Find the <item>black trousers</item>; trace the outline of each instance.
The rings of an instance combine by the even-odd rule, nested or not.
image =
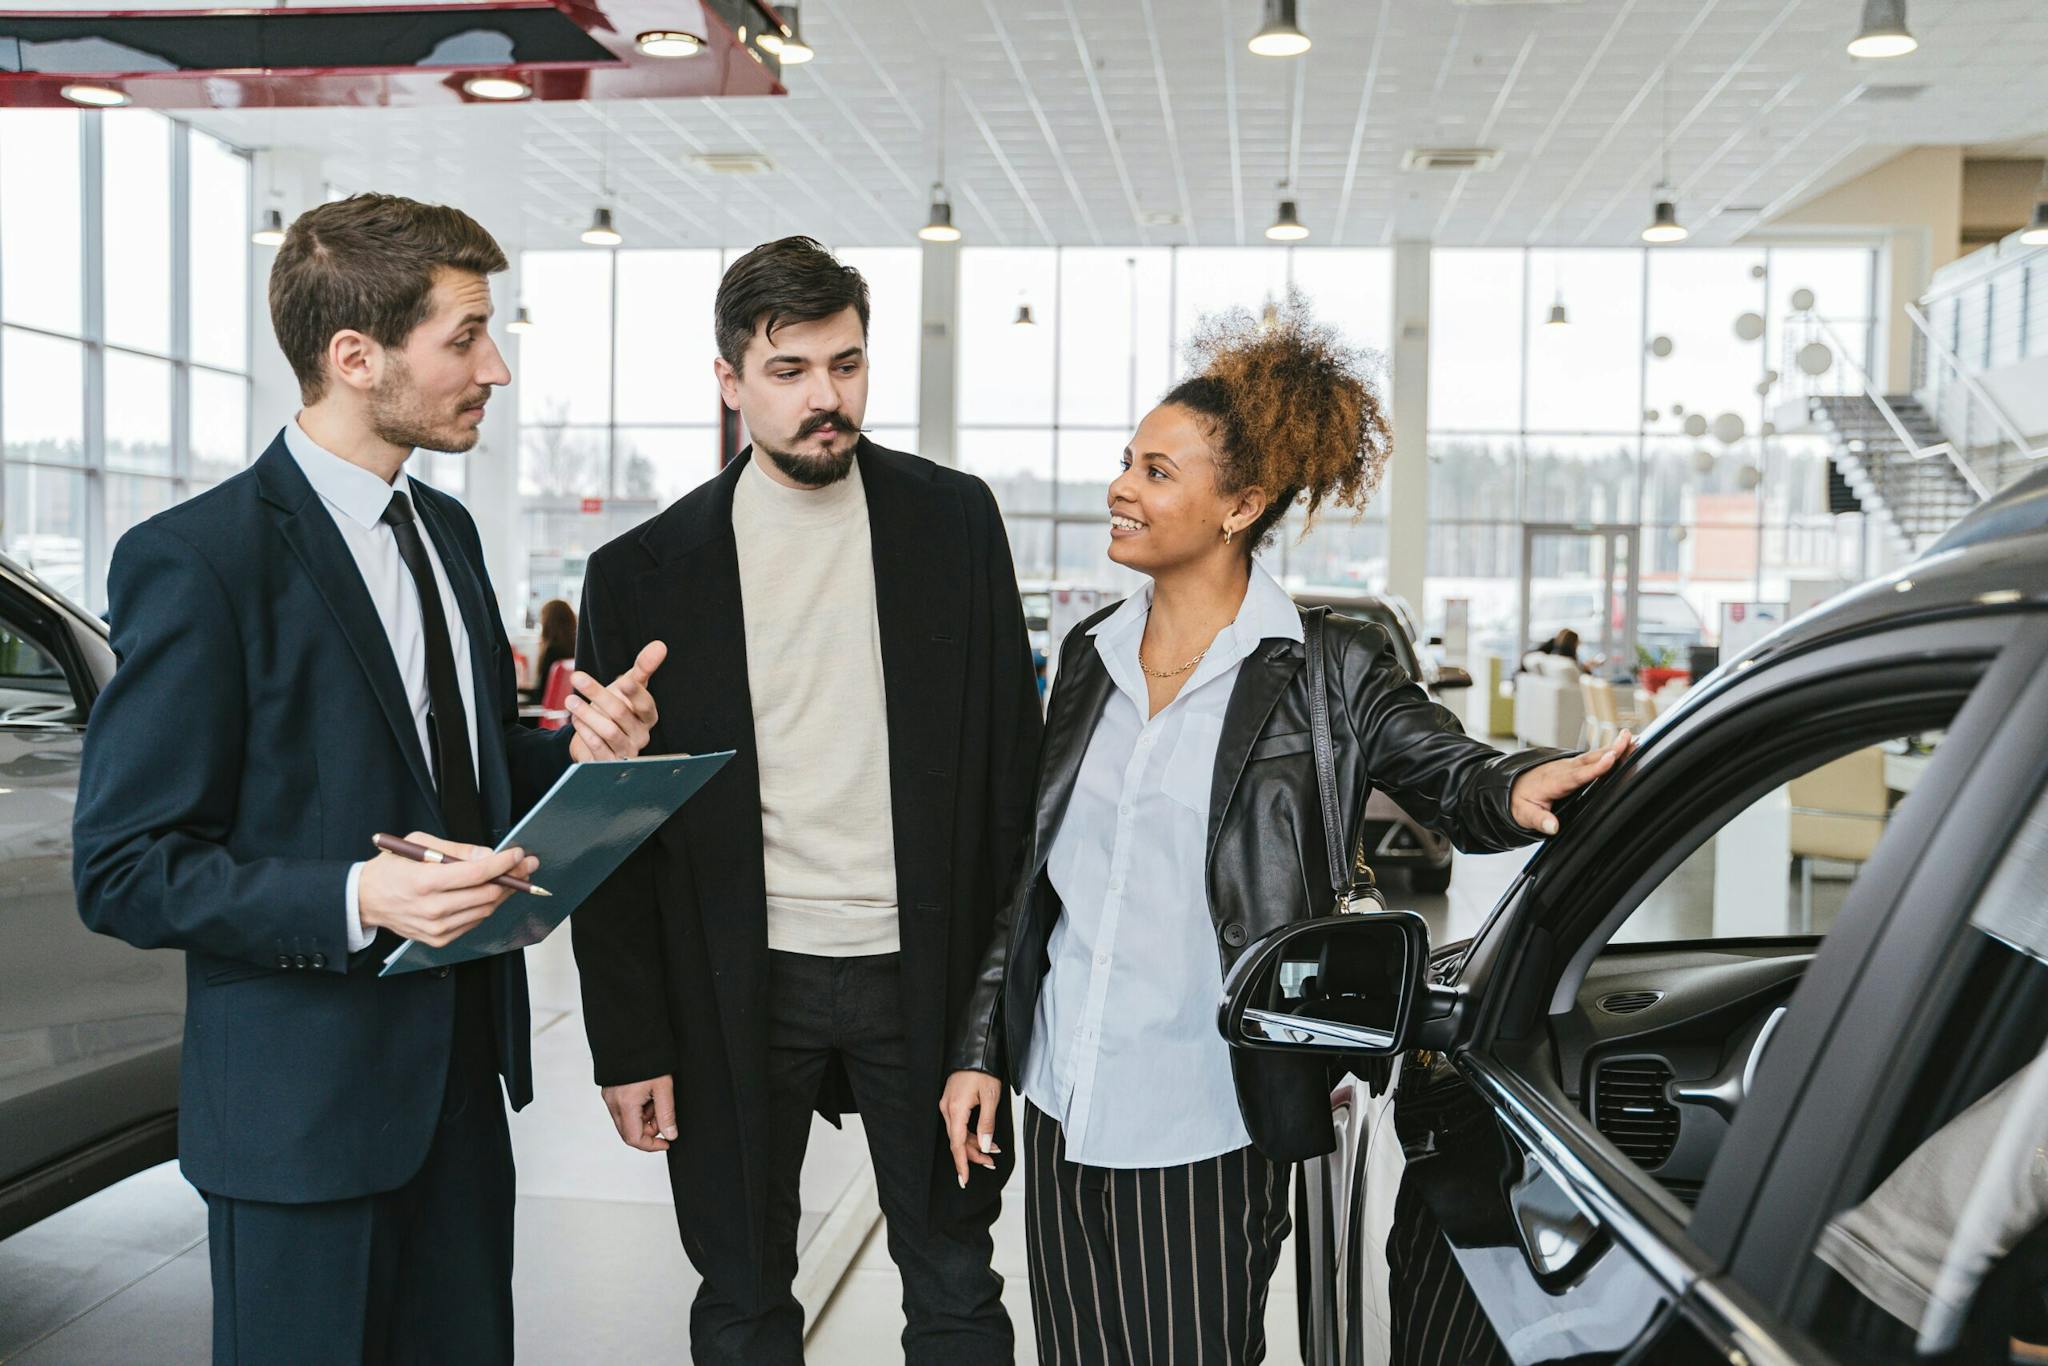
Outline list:
[[[765,1275],[769,1288],[764,1309],[749,1309],[750,1296],[728,1281],[736,1269],[698,1264],[703,1280],[690,1316],[695,1366],[800,1366],[803,1360],[803,1310],[793,1294],[800,1209],[799,1179],[820,1086],[835,1054],[846,1071],[866,1134],[892,1258],[901,1273],[906,1326],[901,1340],[907,1366],[1011,1366],[1015,1350],[1013,1329],[1001,1301],[1002,1278],[992,1269],[994,1204],[980,1225],[928,1228],[929,1178],[912,1156],[931,1150],[938,1140],[937,1096],[912,1095],[900,1022],[897,954],[839,958],[771,952],[769,1058],[772,1115]]]
[[[1109,1170],[1069,1162],[1060,1125],[1027,1101],[1024,1119],[1028,1252],[1040,1366],[1256,1366],[1267,1355],[1264,1322],[1268,1291],[1290,1224],[1287,1193],[1290,1169],[1271,1162],[1251,1146],[1190,1164],[1161,1168]]]
[[[456,968],[457,1000],[455,1032],[440,1122],[421,1170],[399,1189],[362,1198],[310,1204],[277,1204],[207,1194],[214,1306],[213,1357],[218,1366],[319,1366],[324,1363],[499,1363],[513,1360],[512,1280],[514,1169],[489,1010],[490,987],[481,963]]]

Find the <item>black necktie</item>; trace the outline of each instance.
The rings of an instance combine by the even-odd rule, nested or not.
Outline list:
[[[442,598],[407,494],[395,491],[381,520],[393,529],[400,554],[413,578],[421,606],[430,702],[429,731],[447,837],[475,845],[489,842],[475,778],[468,729]]]

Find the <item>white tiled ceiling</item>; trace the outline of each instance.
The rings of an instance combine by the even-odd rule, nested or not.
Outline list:
[[[1845,54],[1861,0],[1581,0],[1577,3],[1460,4],[1452,0],[1301,0],[1301,22],[1315,46],[1303,59],[1259,59],[1244,48],[1260,17],[1257,0],[807,0],[801,22],[818,59],[786,73],[789,97],[415,110],[325,110],[196,115],[195,121],[244,145],[318,152],[329,179],[344,189],[378,188],[460,202],[525,246],[571,245],[607,180],[629,245],[726,245],[802,230],[846,246],[911,243],[944,140],[946,179],[970,245],[1259,243],[1285,177],[1317,244],[1371,245],[1412,238],[1448,245],[1597,245],[1635,241],[1667,152],[1682,216],[1702,243],[1729,242],[1805,198],[1915,144],[1986,144],[2024,152],[2048,129],[2048,0],[1910,0],[1919,53],[1889,62],[1857,62]],[[1403,153],[1420,145],[1500,148],[1498,169],[1468,173],[1403,171]],[[754,176],[714,175],[692,164],[692,153],[765,154],[775,170]],[[1925,87],[1907,98],[1881,99],[1887,86]],[[1668,71],[1669,138],[1662,133]]]

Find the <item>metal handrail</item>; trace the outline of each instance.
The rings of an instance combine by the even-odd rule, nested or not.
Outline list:
[[[1804,316],[1822,333],[1844,365],[1848,367],[1865,396],[1872,402],[1910,457],[1917,460],[1943,454],[1981,501],[1988,499],[1991,493],[1982,480],[1961,457],[1951,441],[1944,441],[1922,446],[1907,429],[1886,397],[1876,389],[1864,367],[1857,363],[1824,318],[1808,310]]]
[[[1905,312],[1925,341],[1955,373],[1956,377],[1989,414],[2004,436],[2028,459],[2038,458],[2048,452],[2030,447],[2026,438],[1961,361],[1960,357],[1936,336],[1933,327],[1916,303],[1908,302],[1904,306]]]

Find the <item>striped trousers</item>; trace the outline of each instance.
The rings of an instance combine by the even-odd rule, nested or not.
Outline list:
[[[1034,1324],[1040,1366],[1257,1366],[1266,1356],[1264,1321],[1268,1290],[1288,1229],[1288,1172],[1250,1147],[1182,1166],[1107,1170],[1068,1162],[1060,1125],[1027,1102],[1024,1107],[1027,1243]]]

